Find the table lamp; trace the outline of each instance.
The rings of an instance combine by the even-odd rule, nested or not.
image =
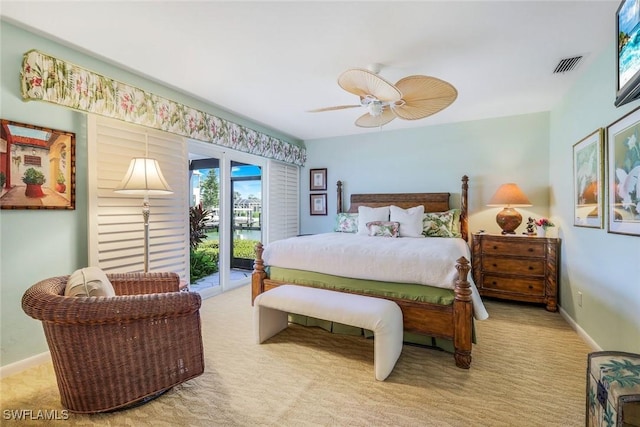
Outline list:
[[[502,234],[515,234],[515,231],[522,222],[522,215],[516,211],[513,207],[527,207],[532,205],[527,197],[515,183],[507,183],[500,186],[487,205],[488,206],[501,206],[505,208],[497,214],[496,221],[502,230]]]

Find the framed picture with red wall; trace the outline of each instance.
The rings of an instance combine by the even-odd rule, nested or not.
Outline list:
[[[75,137],[74,133],[10,121],[1,119],[0,160],[0,208],[5,209],[75,209],[75,185],[76,181],[75,146]]]

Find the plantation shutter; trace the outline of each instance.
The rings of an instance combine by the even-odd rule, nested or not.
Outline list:
[[[270,242],[298,235],[299,233],[299,167],[275,161],[269,161],[268,168],[268,225],[266,241]]]
[[[90,265],[99,267],[107,272],[139,272],[144,270],[144,225],[142,213],[143,196],[118,194],[113,191],[124,177],[132,157],[150,157],[156,159],[173,194],[149,197],[150,210],[149,225],[149,271],[169,271],[178,273],[183,280],[188,280],[189,272],[188,157],[186,141],[182,137],[112,119],[88,115],[88,139],[89,259]]]

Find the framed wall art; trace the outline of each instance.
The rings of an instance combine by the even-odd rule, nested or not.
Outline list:
[[[310,194],[310,215],[327,215],[327,196],[325,192],[321,194]]]
[[[638,108],[607,127],[607,175],[608,197],[608,232],[613,233],[640,236],[640,108]]]
[[[582,227],[602,228],[604,223],[603,202],[603,143],[604,129],[599,129],[577,143],[573,147],[574,204],[574,225]]]
[[[321,169],[310,169],[310,191],[327,191],[327,171],[326,167]]]
[[[1,119],[0,160],[0,208],[7,209],[75,209],[75,133],[45,128]]]

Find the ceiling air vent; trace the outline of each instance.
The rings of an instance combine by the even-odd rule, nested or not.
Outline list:
[[[561,59],[557,65],[553,73],[563,73],[571,71],[575,69],[583,58],[583,56],[576,56],[576,57]]]

